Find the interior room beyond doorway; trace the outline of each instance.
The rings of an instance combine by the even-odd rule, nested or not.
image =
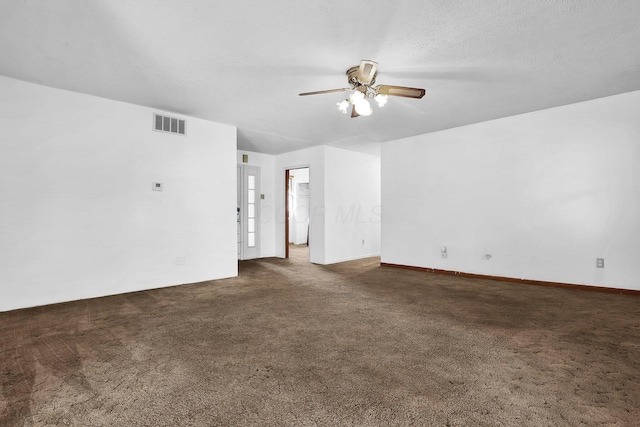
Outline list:
[[[287,194],[287,206],[286,235],[287,247],[286,254],[289,258],[291,246],[295,248],[296,253],[305,252],[303,256],[308,260],[310,213],[310,172],[308,167],[292,169],[286,170]]]

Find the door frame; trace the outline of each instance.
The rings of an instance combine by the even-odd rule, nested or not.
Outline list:
[[[286,169],[285,172],[285,216],[284,220],[285,230],[285,240],[284,238],[285,246],[285,259],[289,259],[289,232],[290,234],[289,225],[289,217],[290,207],[289,203],[290,181],[290,169]]]

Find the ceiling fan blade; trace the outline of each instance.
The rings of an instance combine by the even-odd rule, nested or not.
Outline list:
[[[419,99],[423,97],[426,93],[425,89],[398,86],[386,85],[381,85],[376,87],[378,93],[386,95],[394,96],[398,96]]]
[[[366,85],[371,84],[374,80],[376,75],[378,64],[377,62],[368,60],[362,60],[359,67],[357,74],[357,79],[361,84]]]
[[[319,91],[300,93],[299,96],[303,96],[321,94],[332,93],[348,91],[352,90],[352,88],[342,88],[340,89],[335,89]]]
[[[355,107],[356,106],[352,106],[351,117],[352,118],[360,117],[358,116],[360,115],[356,112]]]

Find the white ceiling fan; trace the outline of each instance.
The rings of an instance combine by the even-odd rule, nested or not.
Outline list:
[[[375,99],[379,107],[382,107],[387,101],[388,96],[396,96],[419,99],[425,95],[425,89],[400,86],[386,85],[380,85],[374,86],[377,73],[378,62],[369,60],[362,60],[359,66],[355,66],[348,69],[346,73],[350,87],[337,89],[300,93],[300,96],[352,91],[348,98],[337,103],[338,108],[343,114],[347,114],[347,110],[352,106],[351,113],[351,117],[366,116],[371,115],[373,111],[368,99]]]

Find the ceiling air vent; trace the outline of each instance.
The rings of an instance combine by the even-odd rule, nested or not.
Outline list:
[[[186,121],[182,119],[166,116],[154,113],[154,130],[159,131],[172,133],[176,134],[185,135],[186,125]]]

